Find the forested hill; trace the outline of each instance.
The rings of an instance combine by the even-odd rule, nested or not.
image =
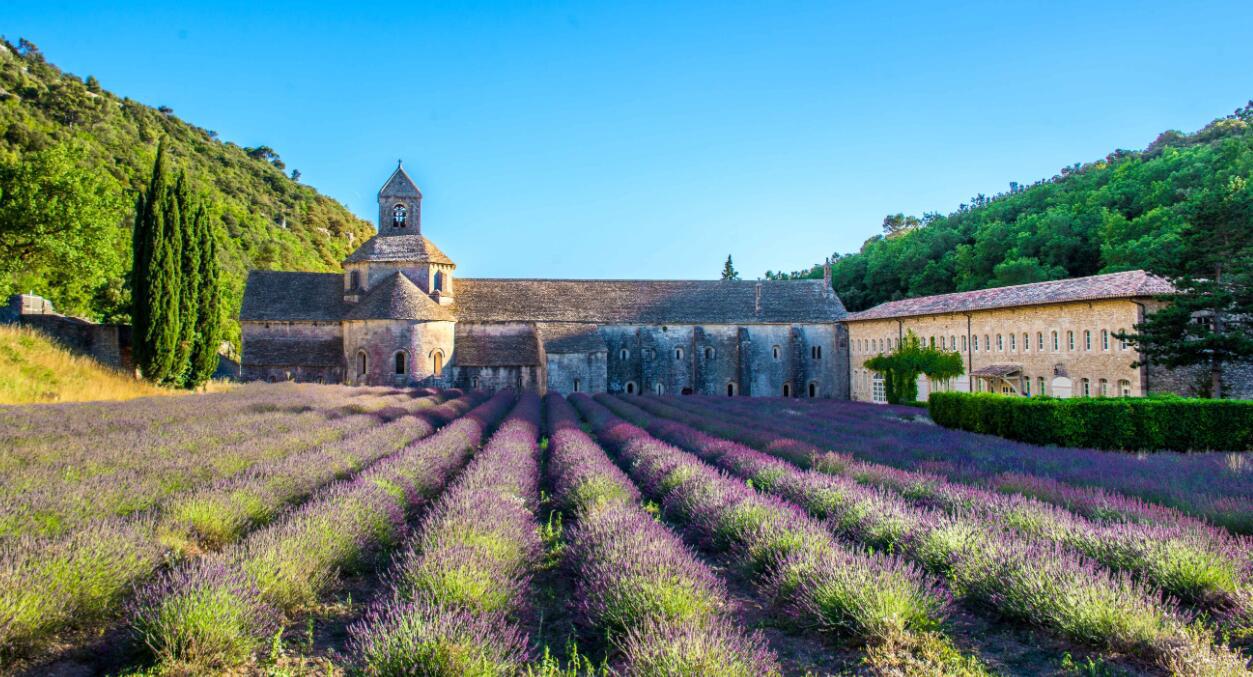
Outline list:
[[[127,320],[129,296],[125,283],[130,267],[130,231],[136,194],[151,169],[158,140],[165,138],[170,167],[186,170],[196,189],[206,194],[221,233],[220,251],[232,338],[238,337],[235,322],[247,269],[337,270],[342,259],[373,232],[370,224],[354,216],[343,205],[298,182],[270,147],[247,148],[219,140],[215,132],[182,121],[168,108],[155,109],[108,92],[92,77],[81,78],[58,70],[28,41],[16,45],[0,41],[0,302],[13,292],[30,290],[50,298],[61,312],[99,319]]]
[[[1210,193],[1228,185],[1233,178],[1253,176],[1253,107],[1252,103],[1190,135],[1167,130],[1142,151],[1117,150],[1098,161],[1066,167],[1057,175],[1029,186],[1012,185],[1008,192],[988,197],[980,194],[949,215],[927,214],[920,218],[897,214],[884,218],[883,233],[867,240],[858,253],[833,256],[833,285],[850,311],[897,299],[1141,268],[1154,269],[1176,254],[1179,232],[1194,207]],[[766,273],[772,279],[822,277],[820,264],[809,269],[790,273]],[[1242,188],[1253,191],[1253,180]]]

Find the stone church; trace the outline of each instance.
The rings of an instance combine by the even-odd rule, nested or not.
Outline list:
[[[378,193],[378,232],[343,261],[343,273],[253,271],[248,278],[241,314],[243,379],[384,385],[429,385],[481,389],[509,387],[561,392],[598,392],[849,398],[849,372],[845,309],[827,281],[762,281],[479,279],[455,277],[456,264],[422,234],[422,192],[400,165]]]

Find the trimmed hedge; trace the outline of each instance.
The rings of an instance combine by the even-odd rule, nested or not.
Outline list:
[[[1190,451],[1217,450],[1240,451],[1253,449],[1253,400],[1213,400],[1176,397],[1126,398],[1080,398],[1060,399],[1045,397],[1026,398],[983,393],[940,392],[929,395],[928,408],[932,419],[941,426],[1000,436],[1032,444],[1119,450],[1167,450]]]

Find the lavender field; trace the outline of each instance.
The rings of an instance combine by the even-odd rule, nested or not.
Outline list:
[[[575,396],[257,384],[218,394],[105,403],[0,408],[0,671],[6,674],[731,675],[870,674],[894,675],[1249,674],[1253,629],[1253,468],[1233,455],[1135,455],[1034,447],[938,428],[920,410],[831,401],[682,397]]]

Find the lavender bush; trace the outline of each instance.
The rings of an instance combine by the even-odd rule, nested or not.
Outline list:
[[[526,598],[530,575],[543,553],[534,512],[538,497],[540,400],[536,394],[527,392],[480,453],[434,505],[408,546],[395,558],[389,591],[375,604],[365,619],[351,628],[352,650],[358,664],[369,674],[429,674],[434,675],[513,674],[527,658],[526,638],[513,621]]]
[[[291,612],[313,603],[340,572],[362,565],[374,552],[396,541],[401,533],[406,512],[432,497],[481,442],[489,428],[504,415],[514,396],[502,392],[428,438],[416,442],[352,479],[326,487],[300,508],[221,553],[220,562],[250,583],[248,604],[273,606],[283,612]],[[154,585],[140,594],[148,603],[133,610],[131,626],[141,631],[156,655],[172,664],[183,664],[197,659],[179,652],[179,645],[153,644],[152,638],[182,637],[189,630],[179,625],[188,616],[161,616],[160,609],[200,595],[198,587],[176,587]],[[266,624],[259,622],[240,624],[219,641],[223,646],[256,648],[266,637]],[[228,656],[222,652],[212,660],[226,663]]]
[[[1125,575],[1112,574],[1059,542],[1048,543],[1003,524],[992,511],[979,514],[968,504],[955,505],[951,515],[941,517],[894,494],[862,485],[850,479],[803,471],[788,463],[731,441],[713,437],[678,422],[651,418],[648,413],[622,400],[606,396],[601,398],[624,416],[647,424],[651,432],[747,479],[759,488],[784,496],[824,519],[835,532],[877,547],[899,549],[950,581],[954,593],[992,607],[1003,615],[1035,623],[1077,640],[1140,656],[1164,668],[1176,661],[1234,670],[1243,666],[1246,659],[1194,634],[1173,604]],[[818,597],[810,593],[808,604],[818,604]]]

